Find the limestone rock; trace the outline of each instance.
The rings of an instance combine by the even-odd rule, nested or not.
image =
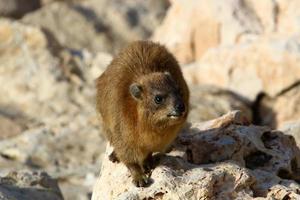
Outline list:
[[[281,0],[266,0],[262,1],[252,0],[226,0],[220,1],[216,0],[208,1],[201,0],[199,1],[189,0],[187,1],[173,1],[165,19],[160,27],[154,33],[153,39],[161,42],[167,46],[175,55],[181,63],[187,63],[199,60],[208,49],[217,47],[219,45],[234,45],[244,41],[252,41],[262,36],[274,33],[279,33],[289,37],[299,33],[300,30],[298,9],[300,5],[300,0],[294,0],[289,1]]]
[[[81,190],[81,195],[88,199],[87,195],[90,191],[93,184],[98,169],[101,163],[103,148],[103,139],[99,136],[98,129],[94,128],[86,128],[79,131],[75,129],[77,127],[63,128],[51,130],[44,128],[31,129],[18,136],[8,139],[0,141],[0,152],[1,156],[0,161],[1,172],[10,172],[13,168],[14,170],[27,169],[41,169],[46,171],[52,176],[61,180],[59,183],[63,193],[66,198],[69,199],[70,195],[74,195],[74,187],[77,191]]]
[[[23,22],[39,26],[45,29],[57,39],[61,45],[74,49],[79,50],[84,48],[94,53],[101,51],[112,53],[116,53],[118,49],[127,45],[129,41],[148,38],[152,32],[162,19],[168,6],[167,0],[143,1],[139,1],[133,0],[129,1],[107,0],[90,0],[69,4],[66,2],[54,2],[46,5],[41,9],[27,15],[22,20]]]
[[[300,43],[299,37],[291,37],[287,38],[281,35],[275,35],[268,37],[262,37],[254,42],[225,47],[221,47],[209,50],[200,61],[183,68],[184,73],[187,81],[196,84],[211,84],[226,88],[253,101],[260,92],[263,92],[272,97],[276,96],[300,80],[300,67],[299,69],[300,52],[298,46]]]
[[[0,88],[2,94],[6,98],[1,98],[0,103],[3,105],[7,105],[18,104],[23,112],[27,114],[43,113],[43,111],[39,105],[43,102],[49,102],[51,98],[56,98],[60,95],[56,91],[55,86],[59,85],[64,88],[63,83],[57,83],[56,80],[59,75],[59,68],[55,69],[58,63],[57,59],[53,58],[51,54],[47,49],[47,41],[45,36],[40,29],[28,26],[24,26],[19,23],[1,19],[0,23],[0,27],[1,54],[0,59],[1,63],[0,72],[0,84],[6,86]]]
[[[247,100],[232,92],[209,85],[190,85],[189,87],[191,92],[190,103],[190,111],[188,119],[189,122],[200,122],[209,120],[217,118],[233,110],[241,110],[244,114],[249,122],[252,121],[252,113],[250,104]]]
[[[294,137],[298,147],[300,148],[300,121],[298,117],[298,120],[290,122],[287,122],[283,124],[279,127],[280,130],[286,134],[290,135]]]
[[[63,70],[64,65],[59,58],[52,54],[49,45],[49,41],[45,34],[38,28],[13,21],[0,19],[0,49],[1,53],[0,60],[0,93],[6,98],[0,98],[0,106],[1,126],[6,132],[1,132],[0,159],[1,172],[8,172],[12,170],[26,169],[41,169],[46,171],[52,176],[59,179],[62,191],[66,199],[74,199],[74,190],[81,191],[81,195],[88,199],[96,172],[97,168],[100,164],[103,150],[103,139],[99,134],[99,124],[95,110],[93,98],[95,94],[93,87],[95,77],[98,76],[112,57],[104,53],[99,53],[95,56],[90,53],[83,51],[68,54],[76,62],[70,71],[69,80]]]
[[[13,120],[6,117],[0,115],[0,131],[1,135],[0,136],[0,140],[14,136],[20,134],[22,132],[22,128],[19,124],[14,122]]]
[[[209,1],[199,0],[201,1],[189,0],[187,1],[173,1],[165,19],[160,27],[154,33],[153,39],[166,45],[175,55],[181,63],[188,63],[199,59],[205,53],[207,49],[218,46],[219,44],[226,45],[232,45],[243,39],[242,37],[251,35],[257,35],[263,32],[263,27],[257,15],[249,4],[243,0],[231,0],[221,1],[215,0]]]
[[[260,104],[259,110],[259,114],[261,119],[261,124],[266,125],[273,127],[281,127],[286,123],[291,123],[299,120],[300,116],[300,85],[295,85],[297,86],[292,87],[280,94],[273,98],[266,96],[263,99]]]
[[[96,126],[97,122],[97,117],[94,111],[93,97],[95,94],[93,87],[94,77],[90,75],[96,76],[97,71],[93,65],[95,59],[88,55],[83,57],[80,62],[81,66],[77,70],[84,80],[81,80],[78,74],[77,78],[78,82],[69,82],[66,78],[63,71],[63,67],[58,58],[53,56],[48,46],[48,41],[46,35],[38,28],[2,19],[0,22],[0,39],[1,43],[0,70],[0,84],[4,86],[0,88],[0,92],[5,98],[0,98],[0,105],[7,107],[13,107],[24,115],[34,119],[39,122],[54,127],[70,122],[69,117],[80,120],[82,114],[89,116],[84,123],[91,122]],[[98,61],[99,67],[99,71],[101,71],[100,61]],[[102,56],[109,61],[109,56]],[[108,62],[103,59],[104,65]],[[73,76],[76,77],[76,73],[73,72]],[[79,57],[73,55],[74,58]],[[74,121],[74,124],[78,123]]]
[[[57,184],[57,182],[44,172],[38,172],[26,171],[15,171],[10,173],[3,177],[0,177],[0,199],[3,200],[33,200],[31,199],[38,200],[63,200],[61,192]]]
[[[125,1],[113,0],[89,0],[77,5],[76,8],[78,11],[89,18],[89,20],[97,25],[98,22],[102,22],[103,26],[101,27],[97,27],[99,32],[102,29],[107,32],[113,47],[113,53],[117,53],[118,50],[126,45],[130,42],[137,40],[149,38],[152,33],[161,22],[164,17],[169,6],[169,0],[154,0],[150,1],[130,0]]]
[[[278,24],[278,32],[282,33],[286,35],[292,35],[299,32],[300,31],[300,27],[299,20],[300,15],[297,8],[300,6],[300,1],[298,0],[284,1],[286,0],[276,0],[278,12],[277,22]]]
[[[131,182],[131,178],[128,171],[122,163],[116,164],[109,161],[108,156],[112,149],[108,147],[104,157],[100,175],[95,185],[92,200],[111,199],[186,199],[266,199],[263,197],[286,198],[299,198],[299,185],[291,179],[298,180],[298,163],[300,154],[293,138],[278,131],[272,131],[268,128],[244,124],[243,117],[240,112],[232,112],[214,120],[196,124],[192,124],[184,130],[178,137],[174,143],[172,151],[161,158],[160,163],[152,172],[151,175],[153,182],[149,187],[143,188],[136,188]]]
[[[263,28],[263,33],[266,34],[268,34],[277,31],[278,24],[277,23],[278,18],[281,18],[278,16],[280,13],[279,8],[278,1],[270,0],[259,1],[253,0],[245,0],[244,2],[251,8],[258,18]]]
[[[60,44],[69,48],[74,49],[80,49],[85,48],[94,52],[106,50],[107,51],[111,51],[112,47],[110,44],[109,35],[106,35],[105,31],[99,31],[94,27],[99,25],[99,30],[102,25],[100,21],[98,24],[89,23],[87,18],[78,11],[77,11],[75,7],[67,4],[63,2],[56,2],[45,6],[38,10],[27,15],[23,17],[22,22],[33,25],[38,26],[46,30],[58,40]]]

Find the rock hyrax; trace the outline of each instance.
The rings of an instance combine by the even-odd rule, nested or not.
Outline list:
[[[168,146],[175,138],[178,132],[182,127],[186,120],[188,112],[189,96],[189,91],[179,66],[175,58],[162,45],[148,41],[138,41],[131,44],[117,55],[108,66],[106,70],[97,80],[97,109],[102,118],[105,135],[114,150],[110,157],[111,161],[120,161],[125,164],[130,171],[133,179],[133,183],[138,187],[142,187],[148,184],[149,178],[146,174],[149,169],[153,152],[164,152]]]

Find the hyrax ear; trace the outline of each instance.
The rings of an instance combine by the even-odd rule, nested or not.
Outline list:
[[[142,86],[136,83],[134,83],[130,85],[129,90],[131,95],[136,99],[141,99],[142,97]]]

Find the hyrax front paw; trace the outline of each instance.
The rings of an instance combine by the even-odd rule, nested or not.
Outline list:
[[[145,174],[143,175],[142,175],[139,177],[134,178],[133,180],[133,184],[137,187],[144,187],[148,186],[149,182],[150,184],[150,180]]]

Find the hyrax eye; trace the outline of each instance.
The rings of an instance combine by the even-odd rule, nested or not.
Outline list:
[[[156,95],[154,99],[155,103],[157,104],[161,104],[163,101],[163,97],[159,95]]]

